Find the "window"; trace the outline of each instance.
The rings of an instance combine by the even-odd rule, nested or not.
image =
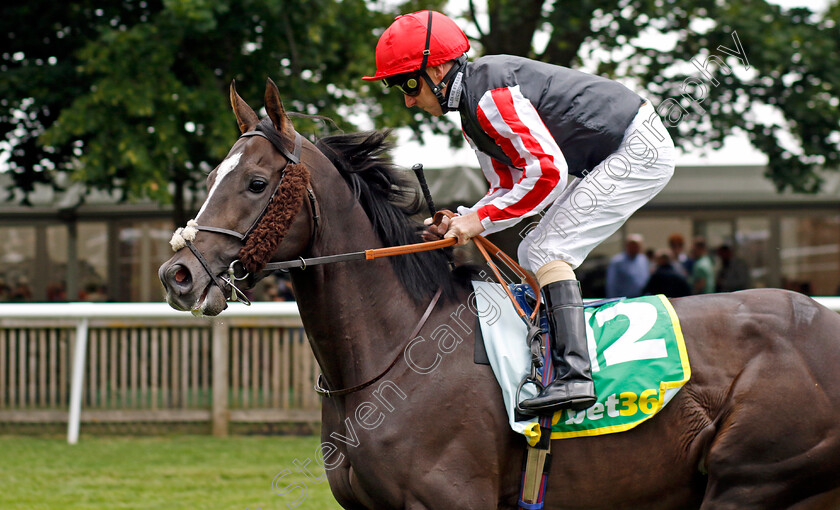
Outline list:
[[[59,224],[47,226],[47,245],[48,271],[45,293],[45,300],[49,302],[60,302],[69,300],[67,286],[68,244],[68,233],[66,225]]]
[[[143,221],[126,221],[118,223],[117,269],[119,276],[116,290],[119,301],[162,301],[163,291],[157,272],[159,266],[171,256],[172,252],[168,242],[172,234],[171,222],[167,220],[147,220]]]
[[[102,302],[114,299],[109,296],[108,265],[108,243],[107,224],[103,222],[79,222],[77,229],[78,271],[77,275],[78,289],[76,300]]]
[[[770,287],[770,268],[769,257],[772,256],[770,242],[770,219],[766,217],[743,217],[737,219],[735,255],[745,261],[750,273],[751,287]]]
[[[33,278],[35,273],[36,230],[35,226],[1,226],[0,231],[0,237],[3,241],[0,245],[0,263],[3,267],[0,271],[0,302],[26,302],[34,300],[33,285]]]
[[[780,249],[782,281],[782,287],[812,295],[840,295],[840,215],[816,216],[782,218],[781,223],[781,245]]]

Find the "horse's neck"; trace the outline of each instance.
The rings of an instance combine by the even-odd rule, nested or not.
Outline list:
[[[404,346],[408,336],[424,311],[425,305],[416,303],[401,284],[388,258],[369,261],[345,262],[319,266],[294,273],[293,278],[299,309],[316,358],[333,389],[359,384],[378,375]],[[371,229],[367,217],[361,207],[357,205],[346,210],[324,215],[326,227],[315,240],[311,250],[313,256],[361,251],[382,246]]]

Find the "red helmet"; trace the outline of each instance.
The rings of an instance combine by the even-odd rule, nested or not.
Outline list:
[[[376,72],[374,76],[366,76],[361,79],[371,81],[420,70],[423,64],[423,55],[427,42],[427,33],[429,25],[429,11],[421,11],[397,17],[381,36],[376,47]],[[431,33],[427,66],[435,66],[456,58],[467,52],[470,47],[467,37],[454,21],[440,12],[432,11]]]

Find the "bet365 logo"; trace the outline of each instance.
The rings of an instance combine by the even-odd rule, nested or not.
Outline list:
[[[566,424],[571,425],[581,424],[585,418],[592,422],[596,422],[606,417],[614,418],[635,416],[639,412],[649,415],[654,414],[661,406],[656,389],[646,389],[639,395],[630,391],[609,395],[603,403],[597,402],[587,409],[581,411],[565,410]],[[554,423],[559,422],[559,412]]]

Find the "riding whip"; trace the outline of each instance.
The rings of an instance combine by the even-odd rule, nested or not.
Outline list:
[[[412,169],[417,177],[431,216],[434,217],[437,211],[424,175],[422,162],[413,165]],[[454,268],[454,259],[451,248],[449,249],[445,249],[444,252],[451,267]]]
[[[436,212],[436,208],[433,201],[430,191],[427,184],[423,170],[423,165],[420,163],[416,163],[418,164],[413,165],[412,169],[417,177],[422,191],[430,212],[431,216],[434,216]]]

